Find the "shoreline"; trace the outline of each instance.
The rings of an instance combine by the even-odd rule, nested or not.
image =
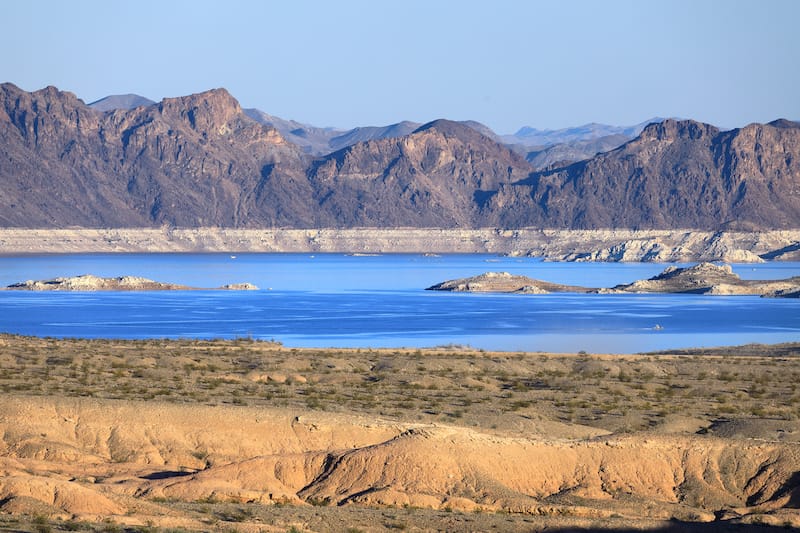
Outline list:
[[[769,260],[800,260],[800,230],[778,230],[762,232],[717,232],[688,229],[664,230],[628,230],[624,229],[566,230],[532,228],[512,229],[485,228],[477,229],[422,228],[280,229],[185,228],[161,228],[100,229],[84,228],[49,229],[0,228],[0,255],[92,253],[448,253],[481,253],[536,257],[549,261],[585,262],[672,262],[717,261],[748,263]]]

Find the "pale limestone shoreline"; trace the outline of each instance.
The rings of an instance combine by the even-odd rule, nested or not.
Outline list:
[[[162,228],[90,229],[86,228],[42,229],[0,228],[0,254],[107,253],[208,253],[283,252],[306,253],[486,253],[535,256],[554,261],[630,261],[675,262],[703,261],[758,262],[763,258],[781,260],[800,260],[800,230],[783,230],[763,232],[715,232],[687,230],[556,230],[531,228],[508,230],[491,228],[475,229],[412,228],[294,229]]]

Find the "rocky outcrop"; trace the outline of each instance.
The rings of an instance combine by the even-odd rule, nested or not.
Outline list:
[[[166,283],[155,281],[142,277],[128,276],[105,278],[88,274],[72,277],[60,277],[48,280],[30,280],[10,285],[5,289],[10,290],[45,291],[153,291],[176,290],[196,290],[196,288],[178,284]],[[227,284],[219,288],[223,290],[259,290],[255,285],[248,283]]]
[[[730,289],[740,285],[742,281],[740,277],[734,273],[729,265],[718,266],[711,263],[702,263],[688,268],[669,267],[661,273],[647,280],[639,280],[629,284],[619,285],[604,292],[651,292],[702,293],[725,293]]]
[[[601,291],[608,293],[620,292],[639,293],[689,293],[722,295],[749,294],[779,297],[791,294],[795,291],[800,290],[800,277],[795,277],[783,280],[744,280],[734,273],[729,265],[715,265],[711,263],[701,263],[694,266],[685,268],[669,267],[658,275],[647,280],[642,280]]]
[[[435,290],[457,292],[485,292],[531,294],[543,294],[553,292],[599,293],[603,294],[624,293],[682,293],[720,295],[758,295],[770,297],[784,297],[791,298],[800,297],[800,276],[782,280],[744,280],[734,273],[729,265],[715,265],[711,263],[701,263],[691,267],[681,268],[671,266],[658,275],[646,280],[640,280],[610,288],[597,289],[584,287],[561,285],[510,274],[506,272],[497,273],[491,272],[468,278],[450,280],[431,286],[426,290]]]
[[[718,232],[711,234],[687,234],[677,242],[657,236],[640,239],[630,239],[589,252],[580,252],[574,251],[561,256],[549,254],[547,259],[574,262],[681,262],[698,261],[711,262],[716,261],[736,263],[753,263],[764,262],[763,258],[748,247],[752,247],[752,243],[740,243],[733,235],[723,232]]]
[[[427,288],[426,290],[457,292],[482,292],[536,294],[545,294],[555,292],[588,292],[593,289],[559,284],[533,279],[525,276],[513,275],[507,272],[488,272],[481,275],[442,282]]]
[[[765,295],[767,296],[773,297],[788,298],[800,298],[800,288],[796,287],[785,289],[779,289],[770,294]]]
[[[219,288],[225,290],[242,291],[255,291],[259,290],[259,287],[251,283],[243,282],[245,283],[241,283],[225,284]]]
[[[6,289],[17,290],[40,291],[113,291],[176,290],[186,290],[190,287],[175,284],[163,283],[140,277],[130,276],[107,278],[99,277],[89,274],[72,277],[60,277],[48,280],[30,280],[10,285]]]

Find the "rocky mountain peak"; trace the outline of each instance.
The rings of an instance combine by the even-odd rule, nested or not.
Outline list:
[[[712,125],[691,120],[683,120],[667,119],[661,122],[653,123],[646,126],[643,130],[638,139],[647,141],[651,140],[666,141],[682,139],[698,140],[704,138],[710,138],[715,136],[719,133],[719,129]]]
[[[98,124],[98,115],[73,93],[61,90],[51,86],[32,92],[27,92],[10,83],[0,84],[0,120],[5,119],[16,127],[18,131],[27,142],[37,143],[45,137],[59,138],[64,132],[95,130]]]
[[[785,119],[778,119],[768,123],[768,125],[775,128],[784,129],[793,129],[800,128],[800,122],[793,121]]]
[[[34,100],[39,99],[48,102],[61,102],[68,105],[81,106],[85,105],[83,101],[78,98],[74,93],[66,91],[62,91],[53,86],[47,86],[47,87],[31,93]]]
[[[66,107],[85,107],[85,103],[74,94],[67,91],[62,91],[53,86],[48,86],[42,89],[31,92],[26,92],[15,85],[11,83],[0,84],[0,93],[6,108],[12,107],[35,107],[37,111],[45,111],[55,106]]]
[[[487,137],[465,123],[444,119],[438,119],[422,125],[412,133],[419,133],[429,131],[437,132],[446,137],[455,137],[463,139],[476,138],[476,136]]]
[[[110,95],[87,105],[96,111],[105,112],[119,110],[130,110],[138,107],[154,105],[156,102],[142,96],[135,94],[125,94],[121,95]]]
[[[71,94],[52,87],[28,93],[11,84],[0,85],[0,224],[36,227],[80,226],[97,227],[131,227],[151,225],[249,227],[489,227],[713,229],[743,227],[755,229],[796,228],[800,223],[800,128],[789,120],[721,132],[716,127],[689,120],[668,120],[648,126],[638,139],[582,162],[535,172],[524,157],[476,130],[474,124],[444,120],[430,122],[407,134],[361,132],[353,145],[313,160],[271,127],[249,118],[226,89],[217,89],[130,110],[95,111]]]
[[[189,123],[190,127],[197,131],[213,130],[226,127],[233,119],[243,117],[243,111],[238,101],[224,88],[219,88],[187,96],[163,99],[158,106],[160,113],[166,117],[176,118]]]

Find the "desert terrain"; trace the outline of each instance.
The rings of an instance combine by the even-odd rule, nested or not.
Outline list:
[[[487,352],[460,346],[390,350],[294,349],[255,340],[63,340],[2,335],[0,339],[0,531],[549,531],[598,530],[726,531],[800,527],[800,345],[750,346],[641,355],[560,354]]]

